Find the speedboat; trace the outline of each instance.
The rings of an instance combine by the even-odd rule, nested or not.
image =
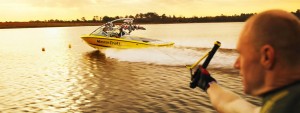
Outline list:
[[[81,36],[81,37],[86,43],[92,47],[97,49],[110,48],[136,48],[155,47],[159,47],[172,46],[175,44],[172,42],[168,42],[155,39],[153,39],[130,35],[130,33],[136,30],[146,30],[143,26],[133,25],[133,18],[120,18],[122,19],[117,19],[106,23],[102,25],[92,32],[92,33]]]

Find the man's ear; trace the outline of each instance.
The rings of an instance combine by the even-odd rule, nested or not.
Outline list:
[[[260,62],[265,69],[272,69],[274,65],[275,61],[275,53],[274,48],[270,45],[263,45],[260,50],[261,54],[261,57]]]

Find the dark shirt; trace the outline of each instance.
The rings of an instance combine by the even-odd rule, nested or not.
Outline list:
[[[263,99],[263,105],[261,109],[260,113],[300,113],[300,82],[296,82],[296,83],[289,85],[283,88],[281,88],[275,91],[273,91],[265,95]]]

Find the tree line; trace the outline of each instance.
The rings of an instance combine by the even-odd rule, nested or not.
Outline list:
[[[84,17],[80,18],[82,19],[70,20],[63,20],[53,19],[42,21],[38,20],[34,21],[30,21],[28,22],[38,23],[42,22],[53,23],[97,23],[102,22],[100,23],[105,23],[112,20],[122,18],[134,18],[134,22],[137,23],[195,23],[214,22],[243,22],[253,15],[257,14],[255,13],[242,13],[238,15],[237,14],[229,16],[221,14],[222,15],[217,16],[213,16],[197,17],[198,16],[190,17],[184,17],[180,16],[178,17],[174,15],[168,15],[168,16],[165,14],[160,15],[154,12],[150,12],[146,13],[140,13],[133,16],[134,15],[127,15],[123,17],[121,16],[117,16],[113,17],[105,16],[102,17],[98,16],[93,16],[93,18],[89,20]],[[290,12],[293,14],[299,18],[300,18],[300,9],[299,9],[294,12]]]

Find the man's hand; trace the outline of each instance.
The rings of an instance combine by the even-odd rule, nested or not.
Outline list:
[[[208,84],[211,82],[216,82],[216,80],[212,77],[210,75],[208,71],[201,66],[199,66],[199,67],[194,74],[192,78],[192,82],[190,83],[190,87],[192,88],[196,88],[192,86],[197,86],[206,92],[210,85]]]

